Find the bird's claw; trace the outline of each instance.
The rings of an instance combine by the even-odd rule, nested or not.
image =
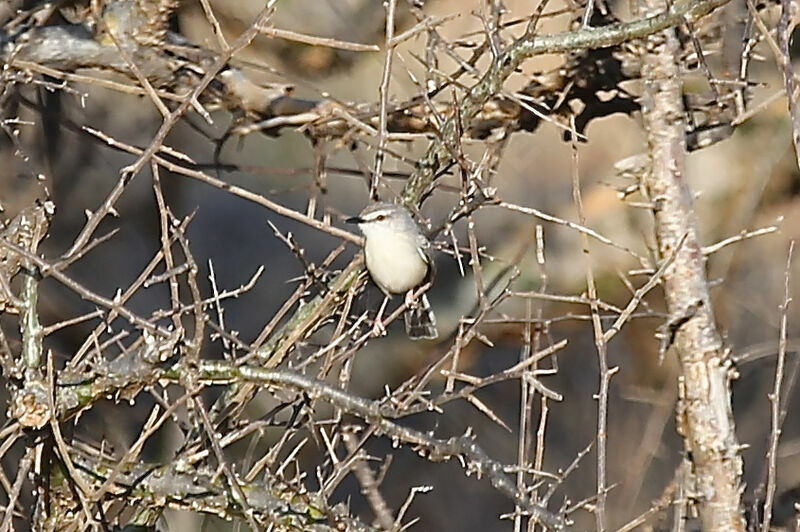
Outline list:
[[[375,320],[373,324],[372,331],[373,336],[377,337],[386,336],[386,328],[383,324],[382,320]]]
[[[417,305],[417,299],[414,295],[414,294],[413,290],[409,290],[405,295],[405,304],[408,309],[412,309],[416,307]]]

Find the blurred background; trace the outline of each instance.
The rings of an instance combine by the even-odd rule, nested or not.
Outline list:
[[[769,427],[769,393],[773,384],[788,243],[800,237],[800,177],[795,162],[785,98],[779,98],[734,130],[732,137],[690,155],[687,176],[696,195],[696,213],[705,246],[743,232],[779,223],[779,231],[725,247],[707,259],[717,320],[738,363],[733,406],[745,462],[746,500],[763,495]],[[35,176],[42,173],[57,210],[42,251],[46,258],[56,258],[68,249],[91,211],[97,208],[118,180],[120,169],[135,160],[74,127],[88,126],[138,147],[146,147],[162,122],[148,98],[123,94],[95,86],[74,84],[75,92],[22,89],[15,111],[24,121],[19,137],[29,159],[22,161],[9,141],[0,144],[0,202],[8,219],[42,193]],[[226,326],[249,343],[293,291],[304,268],[267,225],[292,233],[310,261],[320,263],[340,241],[226,192],[163,170],[166,203],[178,218],[195,213],[187,235],[199,264],[204,296],[210,296],[209,263],[221,288],[238,288],[263,264],[265,272],[251,291],[225,303]],[[620,368],[612,380],[609,407],[609,522],[612,530],[646,510],[672,480],[684,451],[675,426],[677,362],[670,352],[659,365],[656,331],[664,319],[633,319],[609,345],[609,364]],[[303,212],[312,193],[337,226],[368,203],[368,184],[359,168],[374,164],[374,150],[339,139],[314,143],[301,131],[285,129],[277,135],[253,134],[219,143],[231,122],[231,115],[220,111],[210,125],[191,112],[170,133],[165,143],[213,169],[218,148],[220,178]],[[586,306],[513,298],[503,304],[498,316],[523,319],[527,312],[549,322],[538,331],[542,348],[566,338],[570,344],[556,356],[558,373],[541,379],[564,400],[549,401],[543,469],[556,475],[595,439],[599,366]],[[413,486],[433,486],[432,492],[417,495],[406,516],[420,519],[417,530],[510,530],[513,521],[497,519],[514,508],[486,482],[466,477],[457,463],[432,464],[384,439],[372,438],[366,449],[376,456],[394,455],[381,490],[392,508],[399,508]],[[494,279],[522,254],[514,290],[578,296],[586,291],[586,257],[576,230],[489,206],[476,213],[477,240],[495,260],[483,262],[487,278]],[[639,116],[618,114],[591,122],[577,151],[588,227],[649,258],[655,245],[650,213],[620,201],[619,189],[628,184],[616,168],[618,162],[646,152]],[[439,317],[440,341],[416,343],[406,340],[398,323],[356,355],[351,391],[367,398],[379,397],[446,352],[461,317],[476,306],[475,280],[451,255],[439,254],[431,301]],[[260,37],[237,57],[272,67],[254,72],[265,83],[291,83],[298,97],[376,103],[385,54],[341,51]],[[69,268],[68,275],[106,297],[129,285],[160,247],[158,213],[148,169],[137,175],[97,234],[118,228],[118,234]],[[501,198],[572,221],[578,221],[572,193],[572,149],[557,126],[545,122],[533,133],[517,132],[511,136],[493,182]],[[383,3],[369,0],[287,0],[279,3],[272,25],[302,33],[382,46],[385,18]],[[453,402],[440,414],[416,415],[403,422],[445,438],[473,429],[488,454],[506,463],[516,463],[517,438],[466,402]],[[800,339],[800,304],[789,308],[788,413],[779,448],[779,494],[800,486],[800,394],[795,387]],[[523,346],[524,325],[509,321],[481,329],[493,346],[475,340],[462,351],[460,371],[482,377],[516,364]],[[107,402],[82,419],[76,431],[126,450],[134,440],[148,411],[146,402],[128,407]],[[589,256],[602,300],[623,308],[632,294],[623,274],[640,266],[629,254],[592,240]],[[460,39],[482,30],[477,1],[429,0],[424,14],[450,18],[438,28],[444,39]],[[419,92],[415,79],[424,79],[424,38],[406,41],[397,51],[391,84],[392,100],[403,101]],[[92,311],[94,307],[53,281],[45,279],[39,304],[43,324]],[[387,158],[385,199],[398,193],[429,141],[419,138],[391,146],[401,157]],[[199,2],[184,1],[172,25],[192,43],[213,49],[218,45]],[[224,33],[232,40],[251,24],[264,2],[211,0]],[[554,500],[576,502],[595,494],[595,456],[593,447],[555,493]],[[491,386],[476,395],[510,426],[518,426],[520,383],[511,381]],[[782,86],[773,60],[769,57],[752,65],[753,102],[759,102]],[[165,518],[170,530],[227,530],[231,525],[214,518],[170,511]],[[91,329],[88,325],[68,328],[47,340],[57,359],[67,360]],[[440,187],[423,206],[420,214],[437,227],[459,199],[457,194]],[[372,516],[355,480],[348,478],[334,496],[369,523]],[[145,316],[168,295],[164,285],[140,291],[128,307]],[[508,84],[513,91],[527,84],[529,73],[558,67],[562,58],[547,55],[529,63]],[[175,431],[162,435],[146,449],[149,460],[169,460],[179,442]],[[527,16],[535,6],[529,0],[506,0],[507,20]],[[738,43],[733,23],[719,50],[713,50],[719,77],[726,76],[724,42]],[[416,23],[406,2],[398,2],[397,33]],[[658,288],[646,297],[644,309],[663,313],[663,301]],[[800,301],[800,260],[793,263],[790,293]],[[364,308],[376,307],[382,298],[372,286],[357,304]],[[565,31],[568,16],[543,21],[543,32]],[[315,444],[305,447],[300,460],[314,465],[323,451]],[[576,512],[576,530],[593,529],[595,518],[586,512]],[[324,184],[315,179],[314,165],[323,153],[328,167]],[[793,498],[788,494],[774,521],[791,519]],[[542,224],[545,264],[537,262],[536,224]],[[478,161],[486,148],[482,141],[470,141],[464,150]],[[350,244],[333,266],[343,268],[357,250]],[[743,6],[730,5],[725,14],[735,20]],[[466,246],[464,223],[454,229]],[[548,11],[571,6],[553,0]],[[451,72],[455,65],[444,59],[440,69]],[[646,277],[629,276],[638,288]],[[122,408],[129,416],[106,417]],[[443,180],[458,187],[458,176]],[[534,420],[542,407],[537,396]]]

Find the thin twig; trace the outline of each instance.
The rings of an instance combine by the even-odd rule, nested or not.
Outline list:
[[[378,200],[378,190],[383,170],[388,130],[387,125],[387,115],[394,48],[393,44],[395,20],[396,0],[386,0],[384,4],[386,11],[385,34],[385,55],[381,81],[379,88],[379,122],[375,166],[370,185],[370,197]]]
[[[784,297],[780,309],[780,327],[778,353],[777,357],[773,390],[768,397],[771,408],[771,427],[769,447],[767,454],[768,470],[767,489],[763,508],[762,531],[769,532],[773,509],[773,504],[777,483],[777,457],[778,445],[781,432],[780,408],[781,390],[783,381],[787,347],[787,333],[788,307],[792,300],[790,296],[790,286],[791,268],[794,246],[794,241],[790,242],[784,277]]]
[[[599,373],[599,388],[596,398],[598,403],[596,436],[597,448],[596,481],[596,500],[595,509],[596,527],[598,531],[604,532],[606,525],[607,473],[608,406],[608,396],[611,376],[615,373],[618,368],[609,368],[607,357],[607,344],[599,314],[598,297],[590,255],[588,238],[586,233],[581,233],[582,247],[586,262],[586,278],[588,297],[590,304],[595,345],[597,354]],[[580,225],[585,226],[586,220],[581,196],[577,140],[574,134],[571,138],[572,156],[572,176],[573,200],[576,206]],[[571,127],[575,128],[574,114],[571,118]]]

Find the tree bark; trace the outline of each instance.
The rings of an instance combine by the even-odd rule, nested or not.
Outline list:
[[[665,329],[668,344],[678,356],[682,370],[679,380],[678,428],[693,466],[694,485],[686,487],[697,501],[704,530],[744,531],[741,497],[743,488],[741,482],[742,464],[731,405],[731,362],[716,327],[705,271],[705,257],[699,242],[693,206],[693,196],[685,175],[685,135],[686,127],[678,62],[680,46],[673,30],[669,29],[648,38],[642,66],[644,85],[642,112],[648,138],[651,169],[644,179],[645,188],[653,205],[658,250],[662,259],[676,253],[674,261],[664,274],[664,291],[670,318]],[[660,0],[643,0],[641,5],[647,14],[663,10]]]

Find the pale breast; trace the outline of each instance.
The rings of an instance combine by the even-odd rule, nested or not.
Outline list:
[[[403,293],[421,284],[428,272],[428,264],[424,261],[417,244],[412,238],[382,238],[373,236],[368,238],[365,246],[367,267],[374,281],[385,292],[396,294]]]

